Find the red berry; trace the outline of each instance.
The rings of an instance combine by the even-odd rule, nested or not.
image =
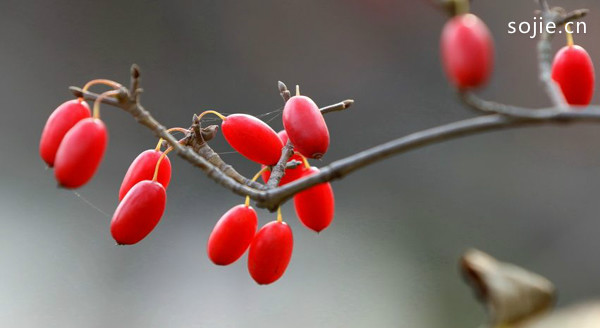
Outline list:
[[[334,193],[330,183],[323,183],[314,186],[299,193],[294,196],[294,203],[296,212],[298,217],[303,224],[310,229],[319,232],[328,227],[331,223],[333,221],[335,208]],[[309,176],[320,171],[317,168],[311,167],[310,170],[306,170],[301,177]]]
[[[462,89],[478,87],[486,83],[490,76],[493,68],[494,56],[494,46],[492,37],[485,23],[472,13],[456,16],[448,21],[443,28],[441,39],[441,50],[442,62],[445,70],[452,83],[457,87]]]
[[[293,96],[286,103],[283,112],[283,125],[288,135],[296,150],[306,157],[320,159],[327,151],[329,144],[329,132],[323,116],[318,107],[311,99],[305,96]]]
[[[106,128],[104,124],[100,119],[92,118],[87,118],[80,121],[71,129],[66,134],[58,149],[55,160],[55,176],[60,185],[67,188],[77,188],[85,184],[92,178],[98,167],[103,157],[108,141],[108,136]]]
[[[593,97],[595,78],[594,66],[590,57],[584,48],[576,45],[571,46],[566,46],[559,50],[554,59],[552,69],[552,77],[560,86],[567,102],[572,105],[580,105],[584,106],[589,105]]]
[[[290,228],[285,222],[272,221],[261,228],[250,245],[248,259],[248,270],[253,279],[259,284],[269,284],[279,279],[285,271],[291,258],[293,246],[293,236]]]
[[[232,208],[221,217],[215,226],[208,240],[207,249],[208,255],[212,262],[218,265],[228,265],[234,262],[242,256],[249,246],[253,239],[257,230],[258,220],[256,212],[252,207],[244,205],[239,205]]]
[[[138,183],[130,189],[118,206],[112,218],[110,228],[112,236],[118,244],[127,245],[136,243],[140,241],[144,238],[153,230],[160,220],[164,212],[166,205],[166,191],[162,184],[155,181],[145,180]]]
[[[281,179],[279,185],[281,186],[296,180],[301,177],[302,173],[305,169],[304,165],[301,164],[296,167],[292,169],[286,169],[284,175]],[[278,135],[282,141],[283,145],[287,144],[288,138],[286,131],[282,130],[283,131],[278,132]],[[265,183],[269,180],[271,174],[271,170],[266,170],[261,174],[262,178]],[[297,154],[293,154],[288,161],[288,162],[293,160],[297,161],[302,162],[303,160],[301,156]],[[262,167],[265,168],[264,164]]]
[[[89,106],[84,100],[75,99],[66,102],[57,107],[49,117],[44,127],[41,137],[39,151],[42,158],[51,168],[54,164],[56,153],[62,140],[67,132],[78,122],[91,116]]]
[[[119,200],[122,200],[130,189],[139,182],[145,180],[152,180],[153,178],[157,162],[162,154],[162,152],[153,149],[149,149],[138,155],[128,168],[121,185],[119,193]],[[157,181],[163,185],[165,189],[168,187],[171,177],[171,165],[168,156],[165,156],[160,165],[158,174]]]
[[[275,131],[268,125],[254,116],[243,114],[233,114],[226,117],[222,124],[222,132],[225,138],[234,149],[247,158],[255,162],[265,165],[273,165],[277,163],[281,155],[281,151],[283,146],[280,139]]]

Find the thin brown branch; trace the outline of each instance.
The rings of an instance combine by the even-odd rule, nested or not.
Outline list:
[[[352,105],[354,104],[354,100],[350,99],[349,99],[342,101],[342,102],[327,106],[320,109],[322,114],[325,114],[329,113],[343,110],[347,109]]]
[[[265,190],[266,186],[257,182],[254,182],[240,174],[225,162],[221,160],[217,153],[208,147],[197,146],[191,151],[192,155],[182,151],[182,148],[189,149],[179,144],[174,145],[172,141],[175,140],[166,130],[163,126],[158,123],[139,103],[133,99],[127,99],[120,101],[113,98],[103,98],[102,102],[122,109],[133,115],[140,123],[149,127],[157,137],[162,137],[169,145],[173,147],[177,154],[189,161],[194,165],[203,169],[207,174],[213,170],[221,173],[211,173],[212,177],[216,178],[219,183],[226,183],[230,189],[243,190],[242,186],[248,187],[256,191]],[[95,101],[100,95],[90,92],[84,92],[79,88],[73,86],[69,88],[76,97],[82,97],[87,100]],[[222,174],[239,186],[235,186],[226,181],[220,181]],[[164,138],[165,133],[172,137],[170,138]],[[195,145],[193,140],[187,144]],[[243,193],[242,196],[246,196],[249,194]]]
[[[600,121],[600,106],[591,106],[582,111],[562,111],[552,117],[544,118],[521,118],[498,114],[482,116],[452,123],[417,132],[368,149],[354,155],[335,161],[328,165],[321,168],[319,173],[292,182],[276,189],[267,190],[263,201],[258,201],[257,206],[273,210],[297,193],[317,184],[339,179],[357,170],[387,158],[436,143],[474,134],[491,131],[525,126],[557,124],[571,122],[594,121]]]
[[[289,139],[282,149],[280,158],[277,164],[272,167],[270,177],[267,183],[267,188],[275,188],[278,186],[281,179],[285,173],[285,170],[287,166],[287,162],[293,153],[293,145]]]
[[[460,137],[488,131],[533,125],[556,124],[568,122],[595,121],[600,120],[600,106],[591,106],[582,111],[576,110],[561,111],[554,115],[546,117],[514,117],[498,114],[483,116],[456,122],[414,133],[366,150],[322,167],[319,173],[298,180],[278,188],[261,191],[241,184],[225,174],[205,159],[187,147],[182,146],[139,104],[132,104],[128,107],[123,105],[114,99],[106,99],[105,103],[122,108],[131,114],[142,124],[148,127],[159,137],[163,137],[175,150],[183,158],[202,169],[209,177],[239,195],[248,196],[257,202],[256,206],[273,210],[298,192],[320,183],[339,179],[359,169],[395,155],[432,144]],[[89,93],[82,93],[78,88],[71,88],[76,96],[82,95],[93,101],[98,95]],[[548,108],[542,110],[557,111],[559,108]]]
[[[195,152],[205,159],[214,166],[226,175],[230,177],[240,184],[249,186],[255,189],[260,190],[265,190],[268,188],[266,186],[260,183],[247,178],[235,170],[234,167],[225,162],[206,142],[199,143],[198,138],[194,138],[189,144]]]
[[[203,139],[199,126],[190,128],[190,131],[199,130],[195,132],[198,136],[190,139],[187,143],[190,147],[182,146],[167,132],[166,128],[158,123],[139,103],[139,96],[137,92],[132,93],[125,88],[121,89],[118,97],[112,98],[102,98],[102,102],[122,109],[133,115],[139,122],[152,130],[157,137],[162,137],[168,144],[172,146],[177,154],[202,170],[211,178],[234,192],[243,196],[249,196],[256,201],[261,201],[265,194],[260,192],[270,188],[275,188],[283,175],[288,160],[291,154],[286,156],[279,173],[270,174],[273,182],[271,187],[262,184],[251,180],[238,173],[232,166],[223,161],[220,157]],[[353,100],[346,100],[335,104],[327,106],[321,109],[324,114],[347,109],[353,104]],[[100,95],[85,91],[77,87],[70,87],[71,92],[77,97],[82,97],[88,100],[95,101]],[[139,83],[139,68],[134,64],[131,70],[131,87],[136,87],[140,92]],[[284,83],[279,83],[280,91],[282,86],[286,89]]]
[[[149,112],[145,110],[141,104],[137,103],[127,105],[121,107],[135,118],[141,124],[149,128],[156,136],[164,139],[171,146],[177,154],[189,162],[198,167],[205,172],[207,176],[231,191],[241,196],[249,196],[253,199],[262,199],[265,193],[248,186],[239,183],[227,175],[198,154],[194,152],[191,148],[179,144],[175,138],[167,131],[167,129],[154,119]]]
[[[561,112],[555,107],[537,109],[533,109],[521,107],[499,103],[482,99],[475,94],[469,91],[459,92],[462,101],[470,107],[476,110],[490,113],[506,115],[513,117],[537,119],[548,119],[557,115]]]
[[[256,189],[248,185],[247,178],[235,179],[230,176],[234,170],[224,162],[214,161],[215,155],[203,152],[197,153],[190,147],[180,145],[167,129],[153,118],[134,97],[126,97],[130,92],[124,88],[116,99],[104,98],[103,103],[118,107],[128,112],[142,124],[148,127],[157,137],[161,137],[172,146],[178,155],[203,170],[208,177],[239,195],[248,196],[255,201],[257,206],[273,211],[292,196],[301,191],[317,184],[339,179],[361,168],[398,154],[435,143],[482,132],[530,125],[553,124],[568,122],[600,120],[600,106],[591,106],[579,111],[575,108],[558,106],[538,110],[516,107],[482,100],[470,93],[464,93],[463,98],[470,106],[479,110],[503,114],[488,115],[451,123],[411,134],[374,147],[345,158],[335,161],[321,169],[319,173],[300,179],[281,187],[276,187],[284,171],[291,152],[291,144],[283,148],[280,160],[281,167],[276,168],[272,174],[276,177],[266,186],[259,184]],[[323,113],[327,113],[348,108],[354,101],[347,100],[321,109]],[[99,96],[72,86],[71,90],[75,96],[90,100],[94,100]],[[279,83],[280,94],[286,95],[285,84]],[[131,77],[135,79],[139,78],[139,69],[135,75]]]
[[[288,138],[287,142],[282,149],[280,158],[277,163],[271,169],[271,174],[269,179],[267,182],[267,187],[271,188],[275,188],[278,186],[281,179],[285,173],[286,166],[289,159],[293,153],[293,146],[291,140]],[[283,100],[284,100],[284,105],[291,98],[291,94],[286,85],[282,81],[278,81],[278,89]]]

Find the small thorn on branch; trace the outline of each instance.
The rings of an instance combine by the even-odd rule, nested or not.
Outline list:
[[[286,169],[294,169],[303,164],[301,161],[295,160],[290,160],[286,165]]]
[[[138,102],[139,102],[139,97],[143,90],[139,87],[140,81],[140,69],[138,65],[134,63],[131,67],[130,70],[131,79],[130,80],[130,93],[131,101]]]
[[[94,101],[101,95],[86,91],[84,92],[81,88],[74,86],[70,86],[69,89],[74,96],[78,98],[83,98],[87,100]],[[118,107],[122,107],[123,102],[120,100],[123,95],[127,96],[127,89],[121,88],[119,94],[117,94],[117,98],[109,97],[103,97],[101,101],[103,103]]]
[[[348,108],[354,104],[354,100],[350,99],[349,99],[342,101],[342,102],[327,106],[320,109],[322,114],[326,114],[332,112],[344,110]]]
[[[83,93],[81,88],[73,86],[70,86],[69,89],[74,96],[78,98],[82,98],[84,97],[84,93]]]
[[[131,77],[135,79],[138,79],[140,76],[140,69],[138,65],[136,64],[132,64],[130,71],[131,73]]]
[[[291,98],[291,94],[287,87],[282,81],[278,81],[278,89],[282,98],[283,98],[284,102],[286,102]]]
[[[286,91],[288,91],[288,89],[286,85],[282,81],[278,81],[278,88],[281,93],[282,93]]]

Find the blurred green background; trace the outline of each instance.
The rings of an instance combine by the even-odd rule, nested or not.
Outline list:
[[[206,256],[205,245],[210,231],[221,214],[244,200],[221,188],[184,161],[173,157],[174,173],[166,213],[157,229],[144,241],[132,247],[115,247],[108,230],[123,173],[138,153],[156,145],[152,134],[119,109],[104,107],[102,116],[110,129],[110,146],[94,180],[78,192],[102,211],[93,208],[71,191],[58,189],[51,170],[46,170],[38,155],[38,140],[45,120],[55,107],[71,97],[66,87],[97,78],[108,78],[128,84],[129,65],[135,62],[142,68],[145,106],[166,126],[189,126],[193,114],[208,109],[257,115],[282,109],[276,81],[302,85],[302,91],[323,106],[351,97],[357,102],[349,111],[326,116],[332,137],[330,150],[319,166],[374,145],[425,128],[478,115],[460,105],[439,67],[438,38],[446,17],[424,0],[190,1],[27,1],[0,1],[0,96],[2,107],[0,150],[0,326],[12,327],[476,327],[486,315],[458,274],[457,261],[463,250],[473,246],[544,275],[557,284],[560,306],[599,295],[600,203],[600,131],[597,124],[545,127],[495,132],[435,145],[376,164],[333,184],[338,210],[333,225],[318,236],[301,227],[290,203],[282,209],[294,232],[295,250],[285,276],[271,286],[257,286],[248,275],[244,258],[230,267],[215,267]],[[535,107],[549,105],[537,79],[535,45],[528,35],[508,35],[508,21],[533,21],[534,0],[475,0],[471,9],[488,23],[496,41],[496,66],[493,80],[482,93],[486,98]],[[573,10],[581,7],[593,9],[586,20],[589,33],[574,37],[600,64],[600,2],[592,0],[552,1]],[[222,157],[250,176],[259,168],[238,155],[225,153]],[[220,152],[231,151],[220,136],[211,144]],[[276,130],[282,127],[277,111],[266,117]],[[260,224],[273,220],[276,215],[260,210]],[[557,49],[565,43],[560,37],[554,42]]]

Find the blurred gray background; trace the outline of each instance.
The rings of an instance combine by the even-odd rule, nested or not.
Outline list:
[[[166,126],[189,126],[193,114],[206,109],[259,114],[280,110],[282,103],[276,88],[277,80],[300,85],[321,106],[354,97],[356,105],[346,112],[327,116],[332,137],[330,150],[320,165],[417,130],[478,115],[460,106],[440,69],[438,50],[439,34],[446,17],[423,0],[195,1],[5,1],[0,1],[0,98],[2,110],[0,148],[0,327],[476,327],[486,315],[458,274],[457,261],[463,250],[473,246],[547,276],[558,286],[560,306],[600,295],[600,217],[600,130],[596,124],[535,128],[489,133],[432,146],[382,162],[335,183],[337,210],[334,224],[319,236],[306,230],[297,221],[291,203],[284,206],[284,215],[294,231],[295,251],[284,278],[269,286],[257,286],[247,274],[246,257],[229,267],[216,267],[206,257],[205,244],[213,225],[225,211],[244,200],[219,187],[186,162],[173,157],[174,171],[166,213],[157,229],[144,241],[132,247],[116,247],[108,232],[110,216],[116,206],[119,184],[130,162],[138,153],[155,145],[156,139],[124,112],[106,106],[101,113],[110,130],[110,146],[94,180],[78,192],[102,211],[96,210],[73,192],[57,188],[51,170],[47,170],[38,155],[38,141],[44,121],[56,106],[72,97],[66,88],[99,77],[128,83],[129,65],[135,62],[142,67],[145,106]],[[476,0],[472,9],[487,22],[497,43],[494,79],[482,93],[486,98],[535,107],[549,104],[537,81],[535,43],[526,35],[507,35],[508,21],[533,21],[534,0]],[[593,9],[586,21],[589,34],[575,37],[599,64],[600,3],[593,0],[552,1],[572,9],[583,7]],[[250,176],[258,169],[238,155],[224,153],[222,157]],[[212,143],[217,151],[231,151],[220,137]],[[282,127],[276,112],[267,117],[276,130]],[[274,214],[259,211],[261,225],[275,218]],[[561,37],[554,43],[557,48],[565,44]]]

